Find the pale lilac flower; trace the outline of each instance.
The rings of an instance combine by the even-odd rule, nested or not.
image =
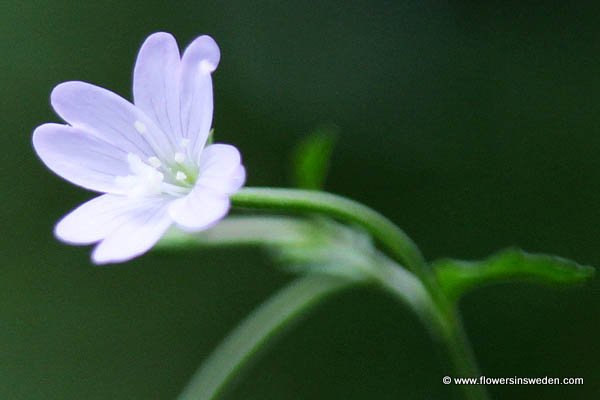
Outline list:
[[[134,71],[134,105],[108,90],[83,82],[68,82],[58,85],[50,95],[53,109],[69,124],[45,124],[38,127],[33,134],[33,145],[38,155],[51,170],[72,183],[103,194],[85,203],[64,217],[56,226],[55,233],[60,240],[73,244],[89,244],[99,242],[92,254],[92,260],[98,264],[124,261],[144,253],[153,246],[173,223],[186,230],[195,231],[209,228],[226,215],[230,207],[229,195],[237,191],[245,182],[245,173],[238,150],[231,145],[207,143],[212,121],[213,99],[211,73],[216,69],[220,58],[219,48],[212,38],[205,36],[197,37],[181,56],[175,39],[168,33],[155,33],[146,39],[139,52]]]

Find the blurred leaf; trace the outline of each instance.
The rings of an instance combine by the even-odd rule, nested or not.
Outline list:
[[[469,290],[485,285],[503,282],[522,281],[554,285],[568,285],[584,282],[592,278],[595,272],[593,267],[580,265],[575,262],[560,257],[542,254],[529,254],[519,249],[509,248],[481,261],[466,261],[447,259],[439,260],[433,263],[436,275],[442,288],[450,298],[456,299]]]
[[[156,246],[156,250],[183,251],[201,247],[217,247],[248,246],[265,248],[281,268],[298,274],[317,273],[355,279],[364,279],[364,270],[374,263],[375,248],[370,238],[366,233],[325,218],[302,218],[283,216],[230,216],[212,228],[204,231],[194,233],[173,229],[168,232]]]
[[[341,276],[352,279],[364,279],[366,271],[373,265],[378,262],[377,252],[369,235],[360,230],[343,225],[327,218],[316,218],[311,221],[313,227],[311,235],[311,240],[299,241],[291,245],[269,247],[271,255],[278,264],[284,269],[298,274],[307,273],[319,273],[328,275]]]
[[[187,232],[173,228],[161,239],[156,248],[160,250],[184,250],[200,246],[209,247],[248,246],[281,246],[290,245],[299,246],[307,242],[312,242],[315,228],[312,221],[298,218],[281,216],[230,216],[213,227],[207,230],[195,233]]]
[[[329,169],[330,160],[338,130],[334,125],[320,127],[298,144],[293,156],[293,185],[299,188],[316,190],[322,189]]]

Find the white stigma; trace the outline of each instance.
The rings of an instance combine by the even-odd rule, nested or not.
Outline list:
[[[190,139],[184,138],[185,139],[181,139],[180,144],[182,148],[187,148],[187,147],[190,143]]]
[[[180,152],[176,152],[174,156],[174,160],[178,163],[182,163],[185,159],[185,155],[184,154]]]
[[[147,130],[146,125],[140,121],[135,121],[134,126],[135,128],[138,132],[139,133],[143,135]]]
[[[155,168],[159,168],[162,165],[161,160],[154,156],[151,157],[149,157],[148,160],[147,160],[150,165]]]
[[[176,174],[175,179],[178,181],[183,181],[187,179],[187,175],[183,172],[182,171],[178,171]]]

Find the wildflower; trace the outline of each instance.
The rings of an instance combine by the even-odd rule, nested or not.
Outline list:
[[[223,144],[207,144],[213,113],[212,73],[219,63],[220,53],[217,44],[208,36],[200,36],[189,45],[181,57],[175,39],[169,33],[155,33],[148,37],[140,49],[134,71],[134,104],[108,90],[83,82],[73,81],[60,84],[51,93],[51,105],[69,125],[48,123],[37,127],[33,135],[33,145],[39,157],[55,173],[74,184],[103,194],[83,204],[64,217],[55,227],[55,234],[60,240],[77,245],[98,243],[92,254],[93,261],[99,264],[125,261],[142,254],[152,247],[172,224],[189,231],[203,230],[213,225],[226,215],[230,207],[229,195],[237,191],[245,182],[245,171],[238,151],[234,146]]]

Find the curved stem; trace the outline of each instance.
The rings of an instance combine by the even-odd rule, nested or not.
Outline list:
[[[434,302],[446,313],[450,313],[452,306],[444,296],[419,249],[406,233],[387,218],[376,211],[358,202],[328,192],[294,189],[248,187],[242,189],[231,197],[232,203],[235,207],[272,210],[320,213],[343,221],[347,223],[359,225],[369,233],[389,255],[393,259],[417,275],[426,287]]]
[[[383,262],[378,264],[379,268],[373,276],[382,288],[404,303],[409,303],[428,329],[432,336],[445,350],[454,370],[454,377],[479,377],[480,375],[474,355],[462,325],[458,311],[453,307],[442,307],[434,299],[424,286],[420,287],[419,282],[414,282],[415,278],[407,277],[408,272],[404,271],[392,262]],[[461,385],[460,389],[467,400],[485,400],[489,398],[484,385]]]
[[[420,276],[426,274],[426,264],[420,251],[413,241],[402,230],[381,214],[360,203],[340,196],[320,191],[293,189],[267,188],[243,188],[231,197],[232,203],[234,207],[291,211],[321,213],[346,222],[359,225],[373,236],[389,253],[392,258],[406,266]]]
[[[449,353],[449,357],[457,377],[477,377],[481,376],[470,344],[464,331],[461,319],[457,310],[445,319],[450,322],[450,329],[447,331],[444,339],[446,351]],[[478,384],[476,385],[459,385],[466,399],[471,400],[485,400],[490,398],[484,385]]]
[[[180,395],[178,400],[212,400],[218,398],[226,386],[255,355],[267,345],[274,336],[278,334],[301,316],[310,308],[328,296],[355,283],[354,281],[320,275],[309,275],[294,281],[258,307],[230,333],[228,337],[218,346],[196,372],[188,385]]]
[[[325,192],[294,189],[266,188],[244,188],[231,197],[232,203],[236,207],[272,210],[321,213],[348,223],[357,224],[367,231],[387,252],[393,260],[403,264],[419,278],[431,299],[431,304],[428,325],[431,330],[446,348],[455,370],[460,376],[469,377],[479,376],[478,369],[456,309],[442,291],[415,243],[398,227],[387,218],[361,203],[339,196]],[[484,387],[479,385],[463,385],[461,389],[469,400],[484,400],[488,398]],[[381,284],[399,297],[404,298],[405,294],[399,292],[400,286],[391,285],[383,278],[387,275],[383,274],[379,276]]]

